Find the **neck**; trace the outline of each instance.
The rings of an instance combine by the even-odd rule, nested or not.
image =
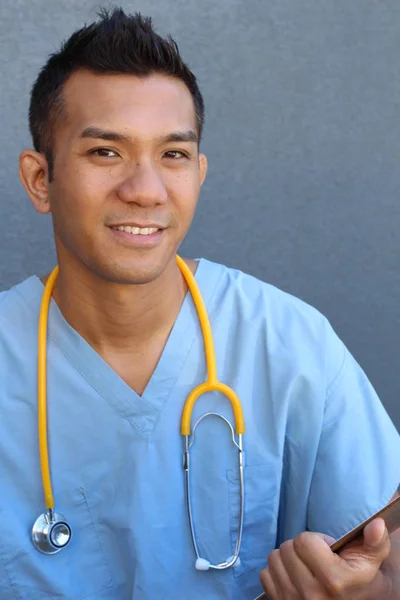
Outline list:
[[[60,266],[60,271],[53,292],[53,297],[67,322],[93,347],[102,354],[106,351],[128,352],[146,347],[149,341],[162,337],[168,336],[177,316],[187,290],[187,285],[174,259],[157,280],[146,284],[136,285],[123,285],[103,280],[91,273]],[[187,261],[193,273],[197,264],[193,261]]]

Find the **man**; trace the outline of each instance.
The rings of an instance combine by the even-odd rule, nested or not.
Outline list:
[[[390,540],[382,519],[370,523],[361,539],[336,556],[329,548],[330,536],[339,537],[389,502],[400,483],[400,439],[365,375],[322,316],[304,303],[244,274],[207,261],[186,260],[201,292],[213,330],[219,380],[232,387],[241,399],[246,424],[244,525],[240,559],[229,569],[197,571],[186,510],[180,420],[186,396],[207,377],[203,338],[196,309],[174,257],[191,224],[208,163],[199,149],[205,107],[194,76],[180,58],[176,44],[155,34],[149,20],[116,10],[74,34],[43,68],[31,92],[30,124],[35,150],[25,150],[20,157],[20,177],[37,212],[52,215],[59,268],[50,306],[47,339],[48,440],[55,509],[65,516],[72,528],[72,541],[58,553],[47,555],[37,551],[31,541],[31,527],[44,508],[37,435],[37,323],[46,278],[32,277],[0,296],[0,374],[3,388],[0,400],[0,600],[61,598],[122,600],[159,598],[184,600],[251,599],[264,590],[271,599],[355,599],[394,600],[400,598],[398,534]],[[199,555],[218,564],[234,553],[240,510],[237,457],[227,425],[220,419],[209,417],[198,427],[192,450],[192,510]],[[209,393],[196,402],[192,423],[206,411],[215,411],[232,420],[230,404],[220,393]]]

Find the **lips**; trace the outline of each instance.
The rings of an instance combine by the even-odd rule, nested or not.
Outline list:
[[[112,229],[136,235],[150,235],[155,233],[161,229],[155,226],[141,227],[137,226],[125,225],[120,225],[118,226],[113,226]]]
[[[118,238],[121,242],[130,246],[144,246],[153,247],[161,243],[165,229],[154,226],[139,227],[136,225],[117,225],[115,226],[109,226],[110,231],[111,231],[117,240]]]

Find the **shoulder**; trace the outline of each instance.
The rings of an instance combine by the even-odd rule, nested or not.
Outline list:
[[[310,335],[320,335],[323,330],[331,331],[330,324],[324,315],[308,303],[268,283],[237,269],[202,259],[202,266],[207,272],[207,277],[215,273],[217,281],[213,305],[219,305],[221,300],[234,306],[236,311],[245,314],[250,318],[259,318],[268,323],[268,326],[277,331],[284,330],[288,336],[300,328],[303,332],[308,329]]]
[[[19,398],[24,396],[31,387],[29,381],[34,381],[36,374],[38,318],[43,287],[38,277],[31,277],[8,290],[0,293],[0,380],[3,385],[3,392],[0,397],[0,407],[3,412],[7,402],[17,394]]]
[[[5,333],[5,329],[12,328],[16,325],[20,325],[22,319],[29,321],[34,314],[36,314],[39,307],[43,287],[39,279],[35,276],[32,276],[5,291],[0,291],[0,335]]]
[[[326,317],[314,307],[300,299],[272,285],[242,271],[202,259],[201,263],[203,280],[214,282],[214,289],[212,300],[208,305],[210,317],[215,321],[221,320],[238,331],[249,330],[252,334],[253,341],[259,336],[266,340],[269,356],[275,357],[285,364],[289,363],[300,370],[317,370],[325,375],[327,383],[334,380],[344,361],[346,349]]]
[[[278,314],[285,315],[289,313],[294,313],[307,319],[320,322],[324,319],[323,315],[313,307],[300,299],[280,289],[249,274],[237,269],[203,259],[202,258],[201,265],[203,270],[207,271],[208,278],[211,274],[216,274],[219,285],[219,295],[231,294],[240,299],[242,304],[254,308],[254,304],[262,300],[264,304],[264,308],[268,308]]]

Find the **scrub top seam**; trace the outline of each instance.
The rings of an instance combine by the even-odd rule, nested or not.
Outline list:
[[[326,388],[324,407],[318,441],[318,447],[325,428],[330,426],[343,417],[342,415],[326,423],[324,421],[325,414],[327,406],[327,403],[335,393],[340,383],[346,372],[348,364],[348,352],[344,344],[343,347],[343,358],[337,373],[331,383]],[[288,434],[286,434],[286,438],[291,446],[295,448],[301,447],[297,440]],[[354,409],[352,405],[346,414],[350,414]],[[284,456],[283,463],[286,460]]]
[[[19,594],[16,589],[14,584],[10,577],[10,575],[7,567],[5,562],[2,557],[1,561],[3,565],[8,583],[12,592],[12,593],[16,600],[21,600],[21,598]],[[37,598],[37,597],[38,596],[34,597]]]
[[[314,480],[315,470],[318,458],[322,439],[325,429],[335,423],[337,420],[342,418],[342,413],[339,418],[330,420],[328,423],[325,423],[325,416],[327,407],[327,403],[332,397],[336,391],[345,373],[348,362],[346,348],[343,343],[343,358],[338,371],[331,383],[327,386],[325,394],[324,405],[322,415],[322,421],[319,427],[318,443],[316,446],[316,451],[313,463],[313,473],[309,481],[307,488],[307,508],[306,519],[308,523],[308,513],[310,501],[310,496]],[[347,418],[354,409],[353,405],[346,413]],[[291,445],[296,446],[296,443]]]
[[[329,420],[330,421],[325,422],[325,413],[327,406],[327,401],[331,402],[339,387],[342,382],[347,370],[348,364],[349,364],[348,357],[348,352],[344,346],[344,358],[341,367],[337,376],[327,391],[325,401],[325,405],[324,416],[322,425],[321,430],[321,436],[326,429],[342,419],[343,417],[343,413],[336,417]],[[355,410],[356,406],[352,402],[348,407],[348,403],[346,403],[346,407],[345,414],[351,414]]]
[[[97,542],[99,545],[103,555],[105,565],[110,569],[108,562],[106,553],[104,549],[97,525],[93,517],[92,511],[90,506],[85,492],[83,488],[80,489],[87,510],[97,539]],[[115,586],[111,571],[111,569],[108,574],[110,577],[107,587]],[[89,598],[97,593],[95,592],[87,596],[84,598]]]
[[[341,380],[345,373],[348,362],[348,357],[346,348],[343,343],[343,358],[337,373],[332,382],[327,385],[326,394],[325,398],[327,402],[334,393]]]

